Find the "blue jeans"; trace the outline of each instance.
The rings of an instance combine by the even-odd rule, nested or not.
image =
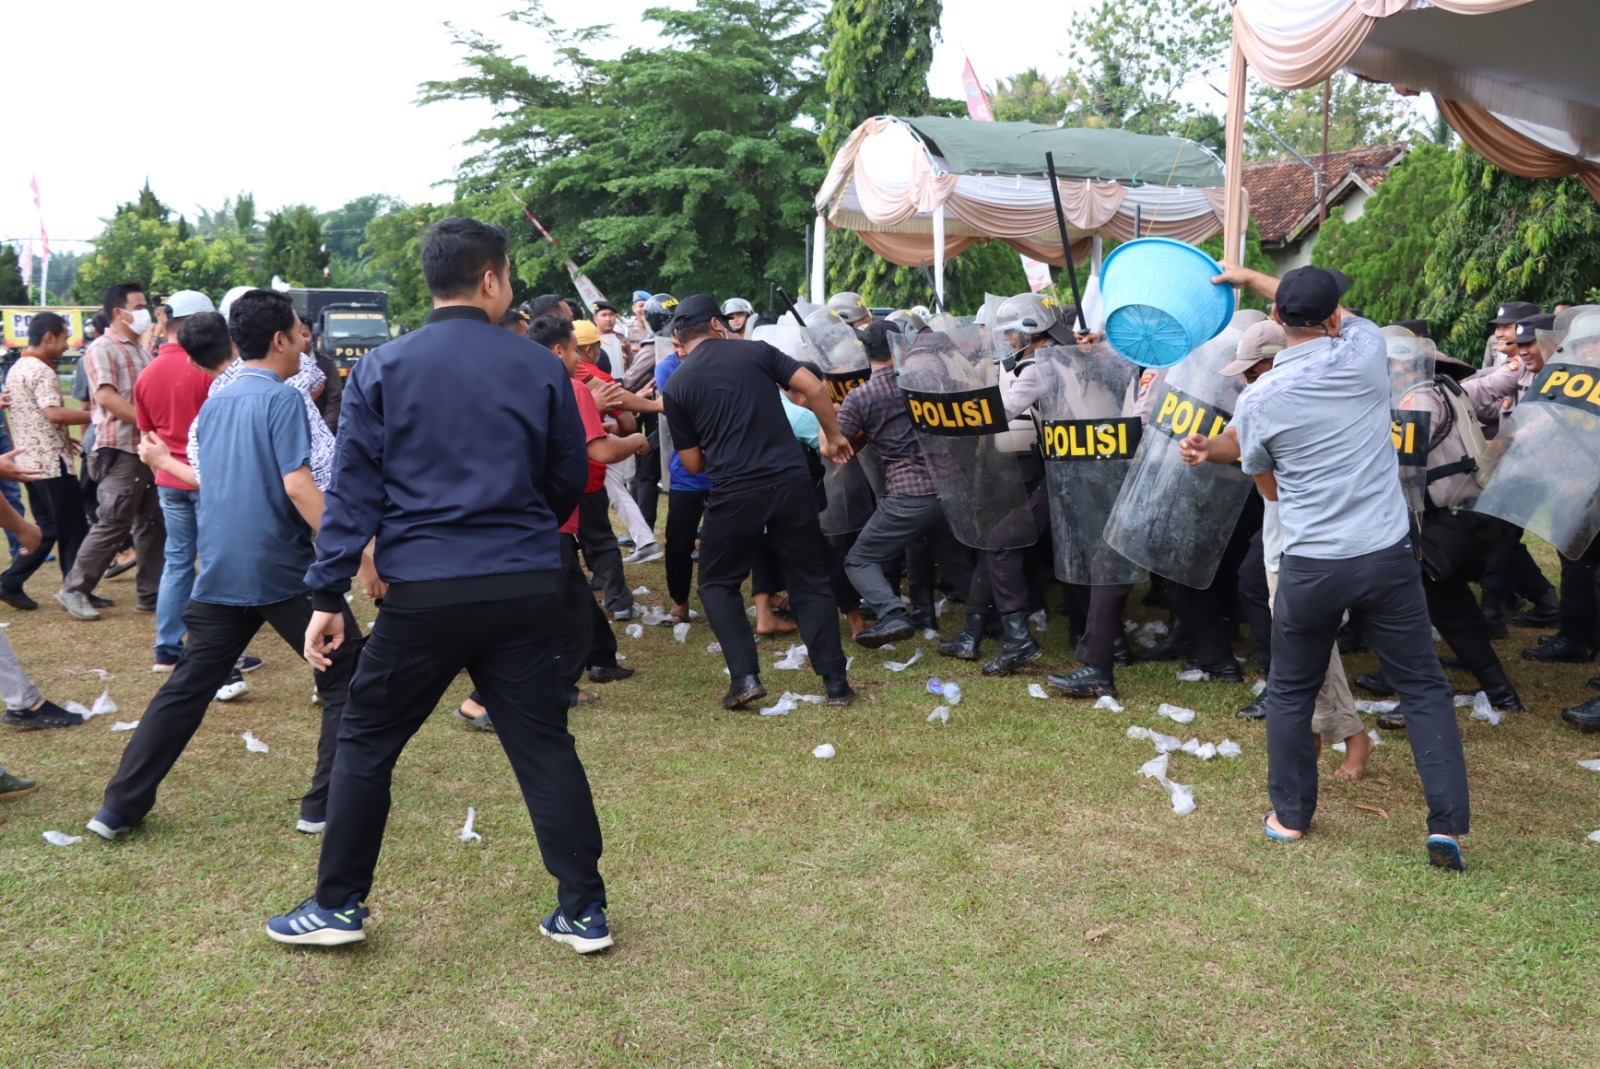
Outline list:
[[[0,493],[19,515],[25,515],[22,492],[19,484],[9,481],[0,480]],[[0,422],[0,453],[7,453],[13,450],[14,446],[7,427]],[[15,535],[8,530],[5,533],[11,556],[15,558],[21,548]]]
[[[157,486],[158,497],[166,528],[164,563],[157,600],[155,650],[158,656],[166,654],[175,659],[181,651],[185,630],[182,615],[190,600],[195,578],[197,528],[196,515],[197,491]]]

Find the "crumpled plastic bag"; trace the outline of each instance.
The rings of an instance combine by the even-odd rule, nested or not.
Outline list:
[[[629,623],[625,629],[625,634],[629,637],[635,639],[642,638],[644,633],[644,626],[639,623]]]
[[[671,622],[671,617],[669,613],[663,611],[659,606],[646,606],[640,617],[641,623],[647,627],[657,626]]]
[[[1154,648],[1168,633],[1168,626],[1161,620],[1152,620],[1138,628],[1134,636],[1135,643],[1140,647],[1146,649]]]
[[[75,701],[68,701],[63,707],[64,711],[78,715],[85,721],[91,718],[93,714],[90,709],[79,702]]]
[[[709,643],[705,650],[709,654],[719,654],[722,652],[722,648],[719,642],[713,642]]]
[[[1375,728],[1367,732],[1368,737],[1372,740],[1375,748],[1382,745],[1382,739],[1379,733]],[[1340,741],[1333,744],[1331,748],[1334,752],[1344,753],[1348,752],[1347,742]]]
[[[1252,695],[1258,697],[1264,693],[1267,687],[1267,682],[1264,678],[1255,682],[1252,687]]]
[[[1475,694],[1466,694],[1458,693],[1453,696],[1453,703],[1455,708],[1463,708],[1472,706],[1475,698]]]
[[[1487,722],[1490,726],[1499,726],[1506,718],[1506,714],[1501,711],[1494,709],[1485,691],[1479,691],[1474,695],[1470,720]]]
[[[1157,714],[1181,724],[1187,724],[1193,721],[1197,715],[1194,710],[1165,703],[1161,703],[1156,710]]]
[[[1041,685],[1037,683],[1028,683],[1028,695],[1033,698],[1038,699],[1048,699],[1049,695]]]
[[[1192,786],[1175,783],[1166,777],[1169,758],[1169,754],[1163,753],[1140,766],[1139,773],[1145,777],[1155,779],[1167,790],[1174,812],[1179,815],[1186,815],[1194,811],[1195,805]]]
[[[830,759],[837,755],[835,747],[831,744],[824,743],[814,748],[812,755],[817,758],[822,759]]]
[[[1211,677],[1209,674],[1199,669],[1190,669],[1176,672],[1176,679],[1181,682],[1198,682],[1209,681]]]
[[[913,653],[909,659],[903,662],[885,662],[884,667],[889,670],[897,673],[905,671],[915,664],[919,663],[922,658],[922,650],[919,646]]]
[[[954,682],[946,683],[941,681],[937,677],[929,678],[926,688],[929,694],[943,697],[949,705],[954,706],[961,704],[962,692],[960,685]]]
[[[84,836],[69,836],[57,830],[49,830],[42,833],[42,837],[51,845],[60,847],[72,845],[83,841]]]
[[[1125,711],[1125,707],[1116,701],[1116,699],[1109,695],[1101,695],[1091,708],[1117,712],[1121,712]]]
[[[691,625],[687,622],[675,624],[673,628],[673,638],[680,643],[685,643],[691,629]]]
[[[1600,771],[1600,759],[1588,759],[1586,760],[1579,760],[1577,763],[1578,767],[1590,770]]]
[[[1170,753],[1181,748],[1182,742],[1178,738],[1135,725],[1128,728],[1126,733],[1128,737],[1136,739],[1145,739],[1151,741],[1159,753]]]
[[[469,807],[465,824],[458,835],[458,839],[463,842],[482,841],[482,836],[474,830],[475,820],[475,807]]]
[[[939,635],[938,631],[931,628],[922,630],[922,638],[926,641],[933,641],[938,639]]]
[[[120,721],[114,722],[110,728],[112,732],[128,731],[136,729],[141,721],[136,720],[131,722]]]
[[[945,613],[947,606],[947,599],[941,596],[934,606],[934,611],[936,619],[941,618]]]
[[[631,592],[633,596],[638,597],[648,596],[651,592],[647,586],[641,586],[632,590]]]
[[[774,668],[780,670],[798,670],[804,666],[808,650],[805,645],[791,645],[782,657],[774,664]]]
[[[1355,700],[1353,704],[1357,712],[1365,714],[1381,714],[1393,711],[1398,708],[1399,704],[1398,700],[1371,701],[1365,700]]]
[[[1239,744],[1229,739],[1225,739],[1217,745],[1217,752],[1218,756],[1231,758],[1242,756],[1242,750]]]
[[[937,707],[931,712],[927,718],[928,722],[948,723],[950,711],[948,707],[942,705]]]
[[[1196,738],[1191,738],[1181,745],[1181,751],[1197,757],[1202,760],[1210,760],[1217,755],[1217,745],[1209,742],[1203,744]]]
[[[795,710],[801,703],[814,704],[821,704],[824,700],[823,696],[817,695],[806,695],[785,691],[774,706],[760,708],[759,713],[763,716],[777,716],[784,715]]]
[[[1048,623],[1048,613],[1046,609],[1041,609],[1029,615],[1028,621],[1033,627],[1036,632],[1041,633],[1048,632],[1049,628]]]
[[[93,675],[102,681],[114,679],[114,675],[104,668],[91,668],[81,669],[69,668],[65,671],[73,676]]]
[[[246,731],[241,736],[246,746],[247,751],[258,753],[268,753],[269,749],[268,745],[255,737],[252,732]]]
[[[1123,624],[1125,633],[1131,633],[1135,631],[1139,628],[1139,624],[1135,621],[1130,619],[1124,619]]]
[[[1597,830],[1590,833],[1586,838],[1590,841],[1600,843],[1600,830]]]

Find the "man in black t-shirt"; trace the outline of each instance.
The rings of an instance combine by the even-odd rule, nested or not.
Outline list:
[[[841,464],[851,456],[824,384],[787,355],[765,343],[729,338],[720,308],[712,297],[697,294],[679,304],[671,329],[687,355],[664,389],[663,400],[674,446],[685,469],[711,477],[700,549],[698,588],[706,616],[721,645],[732,681],[722,705],[733,710],[767,694],[759,679],[757,655],[740,588],[751,567],[763,531],[780,558],[789,599],[815,671],[824,679],[827,705],[848,705],[855,695],[848,682],[813,486],[803,450],[793,435],[779,398],[778,387],[801,391],[820,425],[820,453]]]

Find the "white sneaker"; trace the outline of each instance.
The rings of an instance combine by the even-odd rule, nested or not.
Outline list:
[[[216,692],[214,696],[215,700],[221,702],[230,702],[250,692],[249,684],[240,676],[235,676],[227,681]]]
[[[659,542],[652,542],[636,548],[634,552],[623,558],[623,564],[640,564],[655,561],[664,557],[664,551]]]
[[[302,818],[297,820],[295,829],[298,833],[307,834],[317,834],[322,832],[325,828],[326,821],[318,822],[313,822]]]

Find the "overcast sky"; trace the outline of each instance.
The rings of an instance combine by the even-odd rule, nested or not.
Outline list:
[[[375,5],[344,0],[283,0],[263,5],[218,4],[211,0],[171,0],[147,9],[99,0],[72,0],[71,32],[63,32],[62,10],[38,3],[7,3],[9,131],[6,166],[0,170],[0,240],[24,240],[37,231],[29,178],[37,175],[54,249],[84,249],[68,240],[94,238],[117,203],[132,200],[147,176],[162,201],[191,217],[242,191],[253,192],[261,212],[302,201],[325,211],[366,193],[383,192],[413,203],[449,195],[435,187],[467,153],[461,143],[491,117],[487,105],[460,103],[415,106],[418,83],[459,73],[459,55],[440,10],[459,28],[483,30],[519,49],[533,47],[533,33],[502,18],[518,0],[453,0],[448,4]],[[935,94],[960,98],[963,48],[986,84],[1034,65],[1050,73],[1064,70],[1065,22],[1090,0],[1058,2],[1042,23],[1039,0],[946,0],[942,37],[930,79]],[[610,22],[615,28],[614,50],[650,42],[644,0],[547,0],[546,11],[565,25]],[[41,141],[28,114],[44,116],[61,140],[51,152],[35,152]],[[48,50],[23,43],[55,41]]]

